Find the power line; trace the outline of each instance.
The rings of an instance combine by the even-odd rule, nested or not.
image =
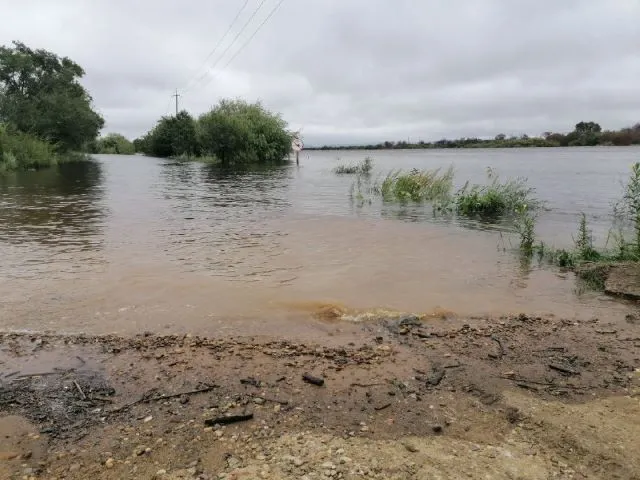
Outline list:
[[[216,53],[218,49],[222,44],[225,39],[230,32],[242,13],[245,9],[249,2],[249,0],[245,0],[242,6],[238,11],[224,34],[217,43],[207,56],[200,67],[196,71],[195,77],[202,68],[206,66],[208,60]],[[194,81],[193,77],[187,84],[185,89],[189,89],[189,85]]]
[[[249,44],[261,29],[276,12],[285,0],[280,0],[263,21],[253,33],[240,47],[230,59],[226,63],[219,72],[215,75],[205,84],[200,86],[202,87],[206,86],[212,81],[219,77],[219,76],[229,65]]]
[[[209,69],[209,70],[213,70],[231,48],[240,36],[255,17],[266,1],[267,0],[262,0],[245,23],[240,30],[221,54]],[[184,90],[185,92],[191,89],[199,82],[207,76],[208,72],[206,70],[194,83],[192,86]]]
[[[280,0],[278,3],[265,19],[248,39],[245,43],[241,45],[240,49],[236,52],[222,68],[223,71],[248,45],[253,39],[259,31],[268,21],[276,12],[285,0]]]

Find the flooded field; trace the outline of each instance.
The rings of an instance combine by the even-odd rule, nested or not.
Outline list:
[[[374,178],[396,168],[456,167],[456,184],[484,179],[486,167],[494,167],[503,178],[525,176],[549,209],[539,219],[537,234],[543,240],[560,247],[571,243],[580,212],[585,212],[598,244],[606,241],[613,201],[618,198],[631,164],[640,157],[638,148],[556,149],[360,152],[304,152],[299,168],[294,165],[242,173],[225,173],[203,164],[182,164],[145,157],[97,156],[95,163],[65,166],[65,170],[22,173],[0,179],[0,325],[3,329],[133,333],[145,331],[248,334],[276,333],[285,327],[292,335],[313,335],[318,322],[300,322],[311,317],[361,319],[372,313],[394,311],[460,316],[523,312],[587,318],[607,312],[624,313],[627,306],[595,294],[580,292],[570,274],[523,265],[512,250],[518,244],[509,226],[434,217],[431,208],[420,206],[356,205],[348,197],[353,177],[335,175],[330,171],[339,163],[353,163],[371,154],[375,162]]]

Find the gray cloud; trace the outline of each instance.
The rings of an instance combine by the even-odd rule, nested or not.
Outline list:
[[[636,0],[521,0],[517,1],[493,0],[287,0],[243,52],[227,68],[222,68],[278,1],[268,0],[234,47],[211,72],[202,67],[204,59],[218,41],[244,0],[139,0],[135,1],[115,0],[26,0],[19,2],[0,0],[3,22],[0,43],[6,44],[15,39],[74,58],[87,72],[84,82],[107,121],[106,129],[135,137],[147,131],[161,115],[171,112],[170,94],[177,87],[183,92],[182,105],[195,114],[202,113],[224,96],[260,100],[269,108],[281,112],[294,128],[304,127],[306,143],[342,143],[406,138],[431,140],[459,136],[491,136],[500,132],[537,134],[546,130],[567,131],[579,120],[596,120],[606,128],[618,128],[640,121],[640,3]],[[251,0],[228,41],[260,2]]]

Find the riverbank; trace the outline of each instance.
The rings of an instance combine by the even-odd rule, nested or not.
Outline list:
[[[188,335],[164,336],[149,332],[135,337],[9,333],[0,336],[2,371],[0,473],[3,478],[222,478],[233,479],[368,478],[401,479],[477,477],[491,472],[494,478],[640,478],[640,462],[630,453],[640,448],[640,376],[638,372],[640,354],[639,317],[633,316],[580,320],[520,315],[511,317],[418,320],[414,316],[363,323],[358,332],[342,330],[340,321],[315,343],[265,337],[209,338]],[[322,387],[303,380],[305,373],[323,380]]]

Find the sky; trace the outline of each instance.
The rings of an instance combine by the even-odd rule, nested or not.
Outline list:
[[[171,96],[178,88],[180,108],[199,116],[223,98],[242,98],[248,101],[260,100],[268,109],[281,113],[292,129],[301,129],[306,145],[366,143],[393,140],[427,141],[465,136],[492,137],[499,133],[538,135],[545,131],[569,132],[578,121],[596,121],[606,129],[616,129],[640,122],[640,0],[181,0],[0,0],[1,24],[0,45],[19,40],[34,48],[43,48],[73,59],[87,71],[82,81],[106,121],[104,132],[119,132],[132,139],[147,132],[161,116],[173,113],[175,105]]]

